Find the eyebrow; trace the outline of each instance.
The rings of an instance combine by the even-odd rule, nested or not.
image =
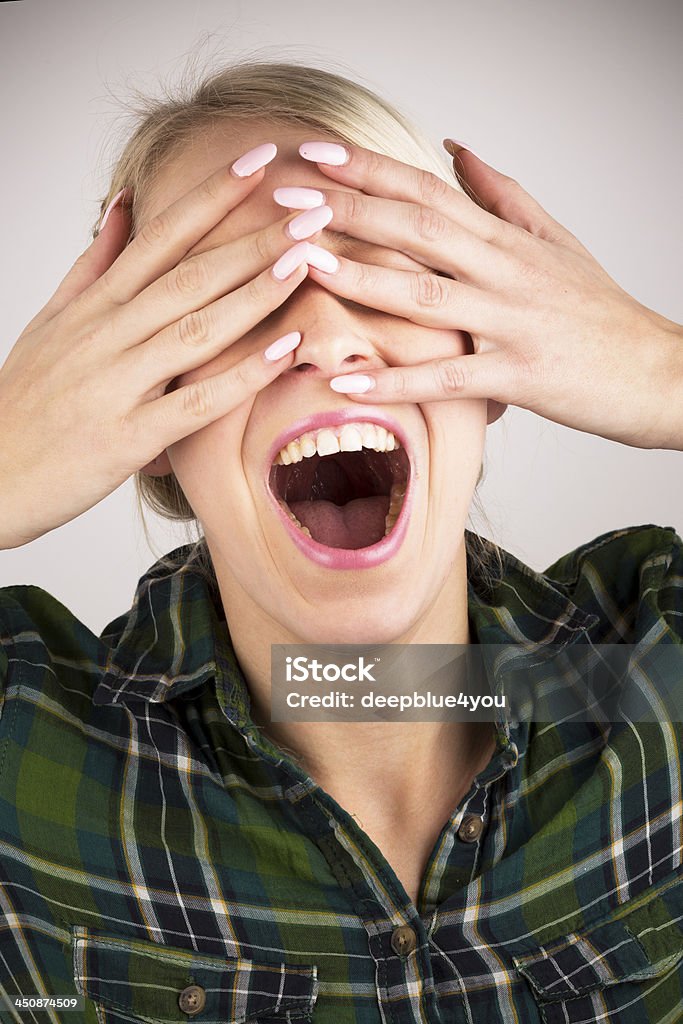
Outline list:
[[[336,231],[326,227],[324,230],[328,241],[335,243],[335,247],[338,251],[340,255],[346,255],[349,248],[354,245],[368,245],[374,243],[369,243],[361,239],[356,238],[345,233]]]
[[[354,248],[361,247],[371,247],[391,250],[392,246],[386,246],[381,243],[373,242],[340,232],[334,230],[326,227],[324,230],[328,242],[331,241],[335,252],[339,255],[347,257],[351,256]],[[401,255],[405,255],[398,250],[394,250]],[[427,269],[427,264],[421,264]]]

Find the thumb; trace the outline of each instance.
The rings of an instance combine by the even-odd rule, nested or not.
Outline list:
[[[81,253],[46,304],[26,327],[25,331],[39,327],[62,311],[70,302],[84,291],[113,264],[125,247],[129,239],[131,223],[131,190],[123,189],[112,201],[102,217],[97,234],[92,243]]]
[[[452,157],[454,170],[467,193],[479,206],[503,220],[522,228],[532,234],[549,241],[561,243],[583,251],[583,247],[571,232],[549,215],[541,205],[514,179],[499,172],[462,144],[452,139],[444,139],[442,145]]]

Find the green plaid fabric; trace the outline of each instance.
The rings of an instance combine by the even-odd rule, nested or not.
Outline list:
[[[140,581],[132,608],[96,636],[52,596],[33,586],[0,588],[0,1019],[4,1022],[252,1022],[259,1024],[312,1020],[316,1024],[587,1024],[591,1021],[666,1024],[683,1021],[682,732],[674,717],[636,724],[497,722],[497,751],[447,821],[432,851],[414,906],[385,858],[351,816],[251,722],[249,698],[217,597],[196,571],[197,545],[188,545],[159,560]],[[473,638],[481,644],[514,644],[537,653],[582,642],[633,644],[651,654],[683,641],[683,543],[673,529],[645,526],[609,532],[563,557],[541,575],[506,554],[504,576],[491,592],[470,579],[469,612]],[[15,1009],[5,996],[84,996],[84,1011]]]

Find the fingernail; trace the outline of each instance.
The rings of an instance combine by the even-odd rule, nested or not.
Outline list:
[[[442,145],[451,156],[455,157],[460,150],[464,149],[481,159],[478,155],[467,143],[451,138],[442,139]]]
[[[324,206],[311,209],[297,216],[286,225],[286,231],[295,239],[303,239],[308,237],[324,227],[329,223],[333,215],[331,207]]]
[[[295,331],[287,334],[278,339],[269,346],[264,352],[265,358],[269,361],[275,361],[294,350],[299,344],[301,340],[301,336],[300,332]]]
[[[308,248],[307,262],[318,269],[327,273],[335,273],[339,268],[339,260],[330,252],[312,243],[305,243]]]
[[[98,233],[102,231],[112,211],[120,202],[125,192],[125,188],[123,188],[112,199],[103,214],[98,229]]]
[[[274,201],[284,207],[306,209],[322,206],[325,202],[325,198],[322,192],[313,188],[301,187],[282,187],[274,189],[273,194]]]
[[[319,162],[339,166],[347,163],[350,156],[349,151],[343,146],[338,144],[327,142],[314,142],[302,143],[299,148],[299,153],[303,158],[315,162]]]
[[[275,263],[272,268],[273,275],[279,280],[283,280],[289,276],[299,265],[307,260],[309,243],[305,242],[298,242],[284,253]]]
[[[231,172],[238,177],[246,177],[251,175],[274,159],[277,153],[277,148],[275,144],[271,143],[264,143],[247,152],[232,164],[231,168]]]
[[[351,374],[332,378],[329,383],[331,388],[337,392],[347,394],[363,394],[374,388],[375,384],[374,378],[361,374]]]

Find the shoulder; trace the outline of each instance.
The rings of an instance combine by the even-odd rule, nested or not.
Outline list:
[[[71,686],[83,691],[92,686],[93,676],[100,676],[106,662],[108,647],[96,635],[53,595],[37,586],[16,585],[0,589],[0,694],[14,682],[22,686]]]
[[[646,524],[609,531],[563,555],[544,571],[543,576],[579,607],[599,617],[601,638],[606,641],[634,641],[648,632],[656,624],[667,627],[673,639],[683,642],[683,540],[673,527]]]

